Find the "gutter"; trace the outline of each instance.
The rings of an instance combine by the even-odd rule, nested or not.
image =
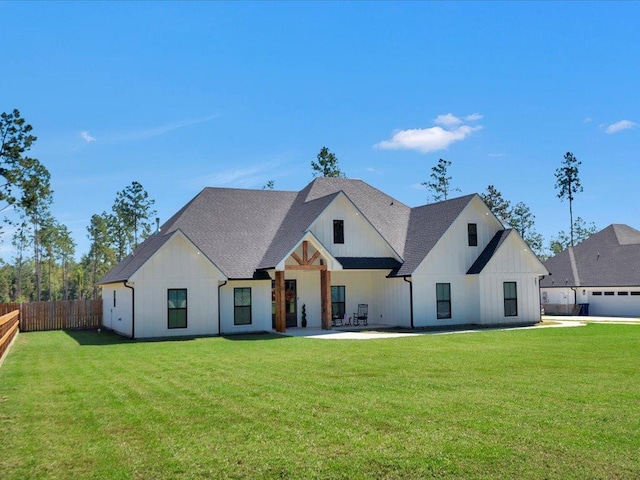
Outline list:
[[[218,335],[221,336],[221,307],[220,300],[221,294],[220,296],[221,287],[225,286],[228,282],[226,279],[222,284],[218,285]]]
[[[131,339],[135,339],[135,290],[133,286],[127,285],[128,280],[124,280],[126,281],[123,281],[123,285],[127,288],[131,289],[132,293],[132,328]]]
[[[403,276],[403,280],[409,284],[410,306],[410,323],[411,329],[414,329],[414,320],[413,299],[413,287],[412,280],[407,280],[408,276]]]

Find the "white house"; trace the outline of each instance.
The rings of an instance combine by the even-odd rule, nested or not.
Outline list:
[[[124,335],[137,338],[226,334],[277,330],[301,326],[303,306],[309,327],[331,328],[332,318],[355,313],[360,303],[368,305],[369,322],[391,326],[428,327],[467,324],[498,325],[534,323],[540,320],[539,277],[548,273],[517,232],[505,229],[477,194],[469,195],[412,209],[362,181],[337,178],[317,178],[299,192],[213,188],[204,189],[101,280],[104,305],[104,326]]]
[[[579,306],[583,304],[582,313],[597,316],[621,316],[640,317],[640,232],[624,224],[612,224],[574,247],[569,248],[546,261],[545,265],[551,274],[541,281],[541,300],[547,314],[559,313],[563,314],[580,312]]]

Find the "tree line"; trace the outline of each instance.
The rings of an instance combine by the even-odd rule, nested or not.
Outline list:
[[[88,236],[91,242],[89,252],[76,261],[76,245],[67,226],[57,220],[52,213],[53,195],[50,173],[42,163],[28,154],[37,139],[32,133],[33,129],[17,110],[0,114],[0,212],[4,212],[3,242],[10,236],[13,256],[9,261],[0,260],[0,302],[16,302],[89,298],[99,298],[100,292],[95,283],[152,231],[149,218],[156,214],[152,209],[153,202],[140,183],[134,181],[116,195],[111,211],[92,216],[88,229]]]
[[[89,251],[76,260],[76,245],[67,226],[57,220],[52,214],[53,192],[51,188],[49,170],[38,160],[28,155],[37,138],[18,110],[0,114],[0,211],[5,212],[4,223],[8,231],[1,231],[5,242],[10,235],[13,257],[8,261],[0,259],[0,302],[100,298],[100,288],[95,285],[105,274],[136,248],[153,230],[151,219],[155,216],[154,201],[139,182],[134,181],[116,193],[111,210],[93,215],[86,230],[90,243]],[[549,242],[549,253],[555,254],[596,232],[595,224],[587,224],[580,216],[573,220],[573,201],[582,188],[579,178],[579,161],[568,151],[556,173],[556,186],[560,200],[569,200],[570,220],[569,234],[562,231]],[[543,238],[535,229],[535,217],[526,204],[519,202],[512,205],[493,185],[489,185],[481,197],[501,222],[517,230],[538,256],[546,257]],[[429,192],[431,201],[446,200],[451,193],[459,190],[452,186],[452,178],[448,173],[450,161],[442,159],[432,169],[429,181],[423,183]],[[347,177],[340,167],[337,156],[326,147],[322,147],[311,167],[314,177]],[[271,180],[262,188],[273,189],[275,181]]]

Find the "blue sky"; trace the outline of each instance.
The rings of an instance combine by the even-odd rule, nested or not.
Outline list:
[[[640,229],[637,156],[640,149],[640,28],[640,3],[556,2],[434,2],[174,3],[168,2],[48,3],[0,2],[3,74],[0,78],[1,112],[18,108],[39,137],[32,153],[50,169],[54,194],[54,215],[71,229],[78,244],[78,257],[87,251],[86,227],[92,214],[109,210],[117,193],[135,180],[147,189],[163,222],[206,186],[260,188],[272,179],[277,189],[300,190],[313,178],[310,163],[323,145],[335,153],[346,176],[364,180],[411,206],[425,204],[428,194],[422,185],[441,156],[452,162],[449,172],[461,194],[483,191],[492,183],[512,202],[524,201],[536,216],[536,229],[548,239],[560,230],[568,231],[568,206],[556,197],[554,173],[568,150],[582,161],[580,176],[585,190],[574,203],[574,213],[602,228],[612,223],[625,223]],[[2,248],[7,261],[9,238],[5,232]]]

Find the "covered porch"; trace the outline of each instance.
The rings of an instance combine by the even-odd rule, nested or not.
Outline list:
[[[393,258],[335,258],[311,238],[301,242],[298,248],[292,252],[280,267],[270,272],[272,279],[272,327],[276,332],[283,333],[290,329],[302,327],[306,322],[306,328],[326,330],[334,329],[385,328],[409,323],[409,285],[401,279],[387,277],[397,263]],[[358,307],[362,304],[366,305],[368,319],[359,319],[359,325],[354,325],[353,316],[358,314]],[[345,314],[351,318],[351,325],[339,325],[346,322],[334,322],[335,318],[343,319]]]

